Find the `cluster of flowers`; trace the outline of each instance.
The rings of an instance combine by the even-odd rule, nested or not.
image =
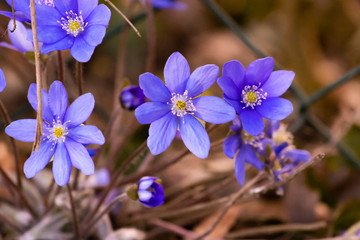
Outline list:
[[[280,97],[290,86],[295,74],[291,71],[273,71],[275,61],[270,57],[257,60],[250,64],[246,70],[239,61],[229,61],[223,66],[221,78],[219,67],[213,64],[201,66],[191,73],[188,62],[180,53],[174,52],[167,61],[164,70],[165,83],[150,72],[139,76],[139,87],[130,87],[124,90],[120,97],[123,106],[131,110],[135,109],[135,116],[141,124],[151,124],[147,143],[152,155],[160,154],[168,148],[178,132],[186,147],[198,158],[207,158],[210,148],[210,139],[201,121],[218,124],[234,121],[230,128],[235,132],[224,141],[224,153],[232,159],[236,154],[235,171],[239,183],[243,185],[245,174],[245,161],[261,170],[267,166],[272,171],[277,181],[300,163],[310,159],[310,154],[306,151],[294,149],[290,135],[279,122],[290,114],[293,110],[291,102]],[[90,144],[104,144],[105,138],[97,127],[83,125],[92,112],[95,102],[91,92],[78,97],[68,108],[68,98],[66,90],[61,82],[56,81],[50,86],[49,93],[43,90],[43,126],[44,132],[39,149],[28,158],[24,166],[24,171],[27,178],[33,177],[53,160],[53,172],[56,183],[62,186],[69,182],[72,165],[87,175],[93,174],[96,168],[86,147]],[[109,9],[103,4],[98,5],[98,0],[75,0],[71,1],[49,0],[36,1],[36,15],[38,38],[42,45],[41,52],[44,54],[52,51],[69,49],[73,57],[80,62],[88,62],[97,46],[102,42],[111,14]],[[33,51],[32,34],[20,21],[30,22],[30,10],[28,1],[14,0],[18,30],[9,35],[13,45],[2,43],[3,46],[10,47],[22,52]],[[136,187],[136,196],[146,206],[152,207],[162,204],[164,200],[163,190],[156,177],[144,177]],[[36,120],[25,119],[12,122],[5,130],[8,135],[21,141],[32,142],[35,138]],[[212,96],[203,96],[204,92],[212,86],[216,81],[224,93],[222,99]],[[179,8],[184,6],[173,1],[153,0],[153,6],[161,8],[170,7]],[[28,99],[33,108],[37,111],[37,102],[36,85],[32,84],[29,89]],[[265,131],[264,118],[269,120]],[[9,21],[9,29],[13,28],[13,21]],[[11,16],[7,11],[0,14]],[[151,101],[146,103],[145,96]],[[12,0],[6,0],[10,5]],[[258,158],[263,156],[263,162]]]

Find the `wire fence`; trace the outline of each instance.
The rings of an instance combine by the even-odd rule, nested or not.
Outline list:
[[[333,137],[328,127],[323,123],[319,119],[316,115],[308,109],[318,100],[335,89],[351,80],[355,77],[360,74],[360,65],[358,65],[343,75],[343,76],[336,80],[331,84],[323,88],[308,96],[293,82],[290,89],[300,103],[299,112],[300,117],[295,123],[292,128],[292,132],[296,132],[306,124],[307,124],[316,130],[328,142],[335,142],[337,148],[339,152],[350,164],[359,169],[360,169],[360,162],[358,158],[346,143],[342,141],[336,141]],[[251,41],[241,29],[237,23],[224,11],[220,7],[214,0],[200,0],[214,15],[238,37],[259,59],[267,56],[255,45]],[[275,68],[280,69],[276,65]]]

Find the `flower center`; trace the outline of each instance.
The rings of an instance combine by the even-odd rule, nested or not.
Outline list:
[[[64,142],[68,133],[68,128],[66,127],[66,123],[63,124],[59,119],[56,122],[54,119],[52,126],[47,127],[48,133],[46,136],[49,140],[54,142],[54,144],[60,141]]]
[[[72,11],[66,12],[66,20],[65,18],[61,18],[61,22],[59,21],[57,22],[61,24],[63,30],[64,30],[69,34],[73,35],[75,37],[84,30],[87,25],[87,23],[84,23],[83,17],[81,16],[81,12],[80,10],[79,15],[71,10]]]
[[[192,114],[193,111],[197,111],[196,110],[193,104],[192,100],[193,99],[188,97],[188,92],[186,89],[183,95],[172,93],[171,103],[167,103],[171,105],[172,105],[171,110],[173,114],[179,117],[183,117],[185,115],[189,113]]]
[[[241,103],[245,104],[245,107],[242,108],[244,108],[251,107],[253,110],[255,106],[260,105],[261,105],[263,99],[264,100],[265,100],[267,96],[267,93],[263,91],[264,90],[258,87],[260,87],[260,83],[259,86],[253,85],[252,86],[248,85],[242,90],[242,99]]]

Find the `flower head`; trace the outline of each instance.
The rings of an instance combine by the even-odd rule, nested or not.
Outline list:
[[[179,53],[175,51],[168,59],[164,69],[164,74],[166,85],[157,77],[150,73],[145,73],[139,76],[139,80],[140,86],[146,97],[152,101],[140,105],[135,111],[135,115],[139,122],[143,124],[147,124],[151,123],[147,143],[152,154],[159,154],[165,151],[169,146],[173,140],[178,128],[182,139],[187,148],[195,155],[200,158],[207,158],[210,147],[210,141],[204,126],[196,119],[198,118],[206,122],[216,123],[214,124],[224,123],[233,120],[236,115],[235,110],[227,103],[223,100],[219,98],[211,96],[206,96],[196,97],[208,89],[216,80],[220,71],[216,65],[209,64],[198,68],[190,75],[190,68],[185,58]]]
[[[264,129],[265,125],[262,117],[271,120],[281,120],[288,116],[293,110],[291,102],[285,99],[279,97],[288,89],[292,82],[295,75],[293,71],[286,71],[282,70],[273,72],[274,62],[273,58],[267,57],[268,58],[259,59],[251,63],[246,70],[239,61],[231,61],[226,63],[223,68],[223,76],[218,79],[218,84],[224,92],[224,97],[235,109],[240,117],[244,130],[251,135],[255,136],[261,133]]]
[[[155,177],[154,177],[147,176],[143,177],[139,180],[138,187],[137,191],[138,199],[144,206],[149,207],[155,207],[163,204],[164,203],[164,199],[165,197],[163,188],[161,184],[161,180],[160,179]]]
[[[239,117],[238,117],[233,120],[233,124],[230,128],[234,133],[224,140],[223,147],[224,152],[229,158],[233,158],[236,154],[235,167],[235,174],[238,182],[241,186],[244,182],[245,176],[245,162],[246,162],[261,170],[264,168],[265,164],[260,161],[256,153],[257,150],[262,148],[261,141],[265,135],[261,134],[255,137],[252,136],[243,132]]]
[[[119,98],[122,107],[130,111],[135,110],[137,107],[146,102],[146,98],[143,92],[139,86],[131,85],[132,86],[128,86],[123,89]]]
[[[64,50],[69,49],[72,56],[79,62],[85,62],[89,61],[94,51],[95,47],[101,43],[105,35],[106,29],[110,19],[111,13],[107,6],[103,4],[98,5],[98,0],[72,0],[70,1],[56,0],[51,1],[45,0],[36,5],[36,14],[38,37],[38,41],[44,43],[40,53],[45,54],[57,50]],[[32,39],[32,35],[27,36]]]
[[[27,178],[32,178],[47,165],[49,161],[53,158],[53,173],[55,180],[58,185],[66,185],[69,180],[72,166],[78,168],[84,175],[89,175],[94,173],[94,164],[87,150],[84,145],[91,144],[104,144],[105,140],[103,135],[97,127],[81,124],[88,119],[94,107],[95,103],[93,95],[90,92],[79,97],[68,107],[68,98],[66,90],[62,83],[58,81],[54,81],[50,88],[48,93],[44,90],[42,91],[43,111],[43,131],[42,141],[38,150],[33,152],[24,165],[24,172]],[[26,142],[31,142],[35,140],[36,123],[36,119],[23,119],[11,123],[5,130],[8,135],[18,140]],[[36,84],[32,84],[29,89],[28,95],[28,99],[33,108],[37,111],[37,103]]]
[[[267,159],[266,163],[268,167],[273,173],[276,180],[280,180],[285,176],[293,172],[296,167],[303,162],[308,162],[311,158],[310,154],[307,150],[296,149],[293,143],[293,137],[291,133],[286,130],[286,126],[278,121],[269,121],[266,131],[267,135],[262,141],[263,149],[270,149],[273,154],[269,154],[266,159]],[[260,155],[265,155],[265,151],[259,151]]]
[[[11,32],[12,29],[14,29],[14,23],[12,19],[11,18],[8,24],[8,35],[10,40],[12,44],[10,44],[6,42],[0,42],[0,46],[15,50],[23,53],[28,52],[32,52],[34,51],[34,47],[32,42],[27,39],[30,29],[27,29],[22,22],[16,20],[16,28],[14,32]]]

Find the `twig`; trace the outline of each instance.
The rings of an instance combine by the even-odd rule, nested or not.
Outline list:
[[[11,137],[9,136],[10,141],[12,148],[15,160],[16,173],[17,177],[17,182],[19,190],[20,191],[22,191],[22,184],[21,177],[20,162],[19,155],[15,140]],[[7,110],[5,106],[1,100],[0,101],[0,110],[2,114],[7,125],[11,124],[11,120]]]
[[[8,226],[18,233],[22,233],[22,229],[9,219],[4,216],[0,213],[0,222],[7,224]]]
[[[100,199],[95,208],[86,218],[84,222],[88,223],[92,220],[110,192],[116,185],[116,183],[121,174],[134,159],[145,149],[146,145],[146,141],[138,147],[138,149],[133,152],[123,163],[116,171],[113,175],[113,179],[111,179],[110,183],[104,191],[103,191],[101,199]]]
[[[38,218],[38,214],[34,211],[32,207],[29,203],[27,199],[23,193],[23,192],[19,190],[17,186],[15,185],[11,179],[3,169],[0,165],[0,173],[8,184],[17,192],[20,198],[25,206],[29,211],[35,218]]]
[[[154,219],[150,221],[151,224],[162,228],[178,234],[185,237],[192,239],[196,238],[197,235],[193,232],[183,228],[181,226],[168,222],[158,219]]]
[[[301,173],[308,168],[316,164],[322,160],[325,156],[325,154],[321,153],[320,153],[307,162],[305,162],[300,165],[296,168],[294,169],[293,173],[289,175],[278,181],[271,182],[270,184],[266,184],[263,186],[254,189],[249,193],[252,194],[256,194],[265,193],[269,191],[270,190],[275,189],[289,182],[294,179],[297,175]]]
[[[14,28],[11,30],[9,30],[13,33],[16,29],[16,22],[15,15],[14,4],[14,0],[11,0],[11,4],[12,4],[11,8],[12,12],[13,22]]]
[[[78,85],[79,96],[81,96],[83,93],[83,66],[81,62],[76,62],[76,78]]]
[[[320,222],[301,224],[280,224],[276,225],[260,226],[254,228],[250,228],[237,231],[236,232],[232,232],[226,235],[226,239],[238,239],[246,237],[251,237],[263,235],[273,234],[281,232],[288,232],[309,231],[315,231],[319,229],[325,228],[327,226],[327,222],[321,221]]]
[[[79,238],[80,236],[79,227],[77,215],[76,211],[76,207],[74,201],[71,191],[71,189],[69,183],[65,186],[67,186],[67,188],[71,205],[72,214],[75,230],[75,239],[81,239]]]
[[[57,51],[58,63],[59,79],[64,85],[64,69],[62,56],[61,51]]]
[[[114,10],[120,14],[124,19],[131,27],[136,33],[140,38],[141,36],[141,34],[140,33],[127,17],[109,0],[105,0],[105,2],[107,2],[110,6],[114,8]]]
[[[147,19],[146,17],[147,33],[148,52],[148,56],[146,66],[146,71],[149,72],[153,72],[155,67],[156,51],[156,40],[155,29],[154,18],[153,9],[151,4],[151,0],[146,0],[145,3],[146,11]]]
[[[95,224],[106,214],[111,211],[112,207],[116,204],[122,202],[126,199],[127,199],[127,195],[126,193],[122,193],[122,194],[113,199],[111,203],[100,213],[96,216],[92,222],[87,225],[88,230],[89,229],[92,229]]]
[[[165,161],[155,164],[152,166],[142,171],[139,171],[133,174],[130,174],[124,177],[119,181],[118,185],[121,185],[135,181],[144,175],[153,174],[162,170],[174,164],[180,160],[185,156],[191,152],[187,149],[186,149],[178,155]]]
[[[37,123],[35,141],[34,140],[33,150],[37,150],[39,148],[43,132],[42,105],[42,91],[41,72],[40,51],[37,34],[36,16],[35,5],[35,0],[30,0],[31,18],[31,23],[33,38],[34,51],[35,61],[36,79],[37,89],[37,103],[38,107],[37,116]]]
[[[253,178],[247,183],[236,193],[230,196],[229,200],[227,202],[216,219],[206,231],[202,234],[195,239],[198,240],[202,239],[212,232],[224,216],[231,206],[235,203],[238,198],[247,192],[251,188],[260,180],[264,177],[264,173],[260,172],[258,175]]]

